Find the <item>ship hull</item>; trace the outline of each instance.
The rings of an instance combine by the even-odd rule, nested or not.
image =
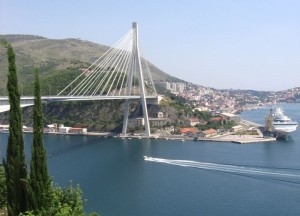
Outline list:
[[[286,125],[273,125],[273,128],[275,136],[278,139],[287,139],[287,138],[291,132],[295,131],[296,130],[298,125],[296,124],[290,124]]]
[[[278,139],[287,139],[290,133],[285,131],[275,131],[274,134],[275,138]]]

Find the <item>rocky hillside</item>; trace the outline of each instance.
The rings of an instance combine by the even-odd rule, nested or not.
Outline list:
[[[87,127],[89,131],[116,131],[120,132],[122,126],[124,109],[124,101],[111,100],[113,101],[94,101],[72,102],[63,102],[57,103],[43,104],[44,124],[45,125],[53,123],[58,123],[63,124],[67,126],[78,127]],[[33,107],[27,107],[22,109],[23,124],[27,126],[33,126]],[[0,113],[0,124],[8,124],[9,112]],[[131,107],[135,107],[134,103]]]
[[[17,67],[19,74],[19,83],[25,83],[32,82],[34,67],[38,67],[42,77],[43,76],[49,75],[57,71],[62,71],[72,69],[76,69],[85,68],[89,66],[105,52],[110,48],[108,46],[102,45],[87,41],[78,39],[62,39],[58,40],[45,38],[45,37],[29,35],[0,35],[0,40],[5,39],[12,43],[16,56]],[[7,64],[6,49],[0,46],[0,95],[5,93],[5,88],[7,69]],[[154,80],[169,80],[175,82],[180,80],[162,71],[151,63],[149,63],[149,68],[152,74]]]
[[[0,40],[4,38],[12,43],[16,56],[16,60],[19,77],[20,90],[22,95],[32,95],[32,84],[34,71],[34,67],[38,67],[41,75],[40,79],[42,95],[56,94],[79,74],[81,68],[86,68],[103,54],[110,47],[76,39],[53,40],[38,36],[26,35],[0,35]],[[115,101],[101,101],[69,102],[44,104],[43,109],[45,124],[56,123],[62,123],[68,126],[86,127],[91,131],[116,131],[120,132],[123,121],[124,101]],[[7,59],[6,54],[6,49],[0,46],[0,95],[7,95],[6,90]],[[167,80],[175,82],[182,81],[171,76],[157,68],[153,64],[149,63],[148,64],[154,80]],[[32,107],[22,108],[24,125],[32,126]],[[176,110],[168,107],[162,107],[162,111],[170,118],[176,120]],[[8,124],[8,112],[4,113],[0,113],[0,123],[4,124]],[[131,110],[133,114],[138,107],[138,102],[132,104]],[[162,89],[158,87],[158,93]]]

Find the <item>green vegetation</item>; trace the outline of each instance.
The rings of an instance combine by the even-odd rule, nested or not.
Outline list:
[[[169,92],[169,94],[168,92],[169,97],[165,97],[167,98],[159,104],[162,106],[168,106],[172,107],[178,111],[179,118],[180,117],[187,116],[191,116],[193,115],[193,111],[191,107],[190,106],[185,104],[186,102],[187,101],[183,98],[179,96],[175,96],[175,95]]]
[[[214,116],[210,113],[212,112],[202,111],[195,110],[194,113],[194,117],[195,117],[202,120],[207,121],[208,121]]]
[[[162,101],[161,105],[164,106],[170,106],[176,109],[177,111],[177,121],[174,121],[171,125],[178,127],[183,126],[185,126],[185,120],[188,118],[196,118],[200,120],[207,123],[203,124],[199,124],[195,126],[200,130],[206,130],[211,128],[216,129],[222,129],[227,130],[232,128],[232,127],[238,125],[233,121],[227,121],[223,120],[217,121],[211,121],[211,120],[214,116],[210,113],[212,112],[194,110],[188,105],[179,97],[172,96],[172,97],[164,101]]]
[[[145,131],[145,127],[143,126],[136,126],[134,127],[128,127],[128,133],[133,135],[135,133],[143,133]]]
[[[47,192],[47,197],[42,197],[46,200],[48,200],[48,203],[44,203],[38,208],[33,210],[27,211],[20,215],[41,216],[46,216],[50,215],[57,216],[86,216],[83,207],[86,201],[82,199],[82,192],[79,185],[74,188],[71,182],[68,187],[64,188],[57,186],[51,186]],[[88,216],[100,216],[96,213],[92,213]]]
[[[38,64],[39,68],[41,81],[41,89],[42,95],[49,92],[48,84],[44,85],[42,81],[43,77],[49,76],[54,73],[72,70],[76,70],[80,72],[78,69],[86,68],[91,65],[94,61],[109,49],[109,47],[77,39],[73,39],[53,40],[38,36],[28,35],[0,35],[0,40],[4,38],[8,41],[12,43],[13,46],[16,45],[15,54],[16,52],[17,65],[19,72],[20,85],[30,83],[34,80],[34,74],[32,69]],[[152,78],[155,80],[167,80],[175,82],[179,82],[180,80],[165,73],[152,64],[148,62],[149,69],[152,73]],[[6,89],[4,88],[6,81],[4,77],[6,73],[7,61],[0,58],[0,95],[7,95]],[[59,85],[55,89],[51,89],[51,95],[62,90]],[[147,67],[144,60],[142,62],[143,71],[147,69]],[[0,56],[4,56],[4,50],[0,50]]]
[[[82,192],[78,184],[76,188],[72,187],[72,183],[70,183],[68,187],[64,188],[58,187],[60,186],[53,186],[47,195],[48,197],[49,202],[45,208],[45,206],[41,206],[41,208],[31,211],[24,212],[21,216],[47,216],[51,215],[56,216],[85,216],[86,214],[84,213],[83,206],[85,202],[85,201],[82,200]],[[92,213],[88,215],[91,216],[100,216],[96,213]]]
[[[53,40],[37,36],[23,35],[0,35],[0,38],[5,38],[13,44],[17,45],[16,51],[17,64],[19,71],[20,78],[19,87],[21,95],[33,95],[33,82],[34,78],[32,69],[35,65],[39,65],[41,93],[41,95],[56,95],[81,73],[82,69],[86,68],[107,50],[108,47],[85,41],[75,39]],[[61,123],[70,126],[86,127],[91,131],[121,131],[123,116],[123,101],[84,101],[80,102],[71,102],[43,104],[44,124],[55,123]],[[148,65],[154,80],[165,80],[177,82],[180,80],[163,72],[149,62]],[[33,125],[32,117],[33,113],[32,107],[23,108],[23,119],[24,125],[31,126]],[[0,59],[0,77],[4,77],[4,69],[7,63],[2,59]],[[0,78],[0,95],[7,95],[7,91],[1,88],[7,80]],[[8,114],[4,113],[0,115],[0,121],[4,123],[8,123]],[[146,70],[145,61],[142,61],[142,67]],[[184,104],[183,98],[176,98],[181,100],[180,103]],[[158,93],[164,93],[162,88]],[[0,49],[0,56],[4,51]],[[70,88],[75,88],[75,83]],[[136,78],[133,83],[137,84]],[[176,97],[173,94],[169,97]],[[120,79],[124,77],[120,74]]]
[[[6,183],[5,172],[4,168],[2,164],[0,164],[0,209],[4,206],[8,205],[7,204],[7,200]]]
[[[11,216],[19,215],[20,212],[24,212],[28,210],[27,189],[27,166],[25,161],[24,144],[22,130],[22,121],[20,105],[20,95],[18,90],[18,86],[17,71],[15,61],[15,55],[12,46],[9,44],[7,44],[7,53],[9,66],[8,71],[8,78],[7,87],[9,95],[10,108],[9,115],[9,126],[10,124],[7,151],[6,160],[4,160],[5,172],[6,176],[7,196],[7,203],[8,215]]]
[[[70,102],[48,103],[44,103],[43,106],[44,119],[43,124],[44,126],[48,124],[55,123],[64,124],[65,126],[80,127],[86,127],[90,131],[109,131],[120,132],[122,127],[124,110],[124,101],[114,100],[109,100],[105,101],[78,101]],[[24,125],[29,126],[33,126],[33,107],[27,107],[22,109],[23,113],[23,121]],[[0,122],[4,122],[2,123],[8,122],[9,113],[2,113],[0,116]]]
[[[238,125],[233,121],[224,122],[220,121],[216,122],[210,121],[205,125],[196,125],[196,127],[200,130],[207,130],[211,128],[218,130],[216,129],[221,129],[228,130],[232,128],[232,127]]]
[[[59,216],[63,215],[68,216],[84,216],[83,206],[84,202],[82,199],[82,192],[79,187],[73,188],[72,183],[68,187],[63,189],[57,186],[53,187],[47,169],[47,163],[46,152],[43,145],[43,130],[42,107],[39,80],[37,69],[35,75],[34,94],[35,92],[34,111],[34,136],[32,148],[32,157],[30,167],[30,176],[27,175],[27,166],[25,162],[24,144],[22,130],[22,117],[20,107],[20,95],[18,89],[18,83],[14,52],[11,45],[6,43],[9,68],[7,87],[9,95],[10,109],[9,114],[10,133],[9,133],[6,158],[4,161],[4,173],[2,165],[0,169],[0,199],[1,207],[6,205],[9,216],[24,215],[35,215],[42,216],[55,215]],[[92,213],[93,216],[98,214]]]
[[[45,121],[47,124],[54,123],[59,123],[67,125],[65,126],[82,127],[87,127],[91,131],[120,131],[122,126],[123,118],[123,105],[124,101],[112,100],[107,101],[86,101],[55,103],[45,104],[43,111],[45,114]]]
[[[70,83],[78,76],[83,72],[73,68],[68,68],[68,69],[56,71],[48,75],[46,75],[40,79],[41,93],[41,95],[56,95],[62,90],[66,87],[66,85]],[[33,95],[33,83],[28,83],[21,86],[21,91],[22,95]],[[82,79],[79,79],[74,83],[73,87],[74,86],[79,83]],[[71,86],[70,89],[68,90],[71,90]]]
[[[31,154],[30,171],[30,178],[29,182],[30,186],[30,193],[31,197],[30,204],[31,204],[30,209],[35,210],[43,209],[47,209],[48,206],[51,200],[49,194],[51,190],[51,179],[48,174],[47,161],[46,151],[43,144],[43,122],[42,107],[40,89],[39,79],[38,75],[38,71],[36,68],[35,72],[34,95],[34,108],[33,117],[34,121],[33,126],[33,143],[31,148],[32,156]]]

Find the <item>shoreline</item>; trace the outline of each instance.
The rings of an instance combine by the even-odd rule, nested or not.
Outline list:
[[[261,130],[261,126],[253,122],[242,120],[240,125],[255,127],[259,134],[260,135],[234,135],[230,133],[223,135],[218,135],[211,137],[202,137],[181,135],[159,134],[153,134],[149,137],[142,134],[138,134],[128,135],[117,134],[114,132],[98,132],[76,133],[68,133],[50,132],[44,133],[44,135],[77,136],[93,136],[101,138],[108,138],[131,139],[150,139],[173,140],[190,141],[201,142],[205,141],[212,142],[228,142],[242,144],[269,142],[276,141],[276,138],[272,137],[264,137]],[[23,133],[34,133],[31,131],[23,131]],[[7,131],[0,131],[0,133],[10,133]]]
[[[152,139],[173,140],[190,141],[201,142],[205,141],[212,142],[228,142],[240,144],[248,144],[255,143],[270,142],[277,141],[276,138],[272,137],[262,137],[255,135],[230,135],[220,136],[205,138],[200,138],[184,136],[176,135],[158,135],[156,134],[149,138],[150,137],[145,137],[138,135],[137,135],[118,136],[114,138],[129,139]]]
[[[172,140],[187,141],[204,142],[202,141],[215,142],[228,142],[240,144],[247,144],[254,143],[269,142],[276,141],[276,138],[272,137],[263,137],[255,135],[230,135],[230,134],[223,136],[218,136],[206,138],[198,138],[186,136],[176,135],[167,135],[153,134],[152,136],[148,137],[138,134],[140,135],[122,135],[109,132],[90,132],[82,134],[64,133],[53,132],[49,133],[45,133],[45,135],[66,136],[93,136],[101,138],[108,138],[131,139],[156,139],[172,141]],[[26,133],[33,133],[31,132],[23,132]]]
[[[229,142],[241,144],[248,144],[255,143],[268,142],[277,141],[276,138],[272,137],[262,137],[242,135],[241,136],[235,135],[229,135],[224,138],[223,137],[217,138],[201,138],[197,140],[201,141],[205,141],[218,142]]]

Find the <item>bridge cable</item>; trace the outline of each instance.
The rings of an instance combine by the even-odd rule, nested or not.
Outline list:
[[[101,56],[94,62],[85,70],[74,80],[61,91],[58,93],[58,97],[60,95],[67,89],[76,81],[83,75],[87,72],[88,72],[90,68],[94,65],[102,58],[103,58],[103,56],[111,50],[115,45],[114,46],[110,48]],[[122,41],[125,36],[127,36],[128,33],[117,42],[114,44],[118,44],[121,40]],[[131,32],[132,32],[132,30],[128,31]]]
[[[122,44],[125,39],[126,38],[130,36],[131,32],[129,32],[123,40],[119,42],[116,46],[111,49],[111,52],[107,53],[106,54],[103,59],[97,66],[93,71],[93,73],[89,75],[91,76],[85,78],[77,87],[77,88],[76,92],[74,89],[74,94],[79,94],[85,95],[90,88],[92,88],[93,84],[101,77],[102,73],[103,75],[106,71],[106,67],[108,67],[112,58],[114,57],[119,50],[115,48],[121,46],[123,46]]]
[[[96,71],[95,72],[95,77],[89,77],[91,78],[86,80],[89,80],[82,84],[85,85],[83,89],[78,93],[81,94],[81,93],[84,95],[88,92],[88,90],[92,88],[94,83],[98,81],[102,75],[103,74],[107,73],[111,60],[112,59],[113,59],[117,52],[118,54],[119,50],[120,49],[114,48],[111,53],[109,53],[105,59],[96,67],[98,67]],[[82,92],[85,87],[86,89],[83,93]],[[122,42],[123,43],[124,39]],[[123,46],[122,44],[121,47]]]

